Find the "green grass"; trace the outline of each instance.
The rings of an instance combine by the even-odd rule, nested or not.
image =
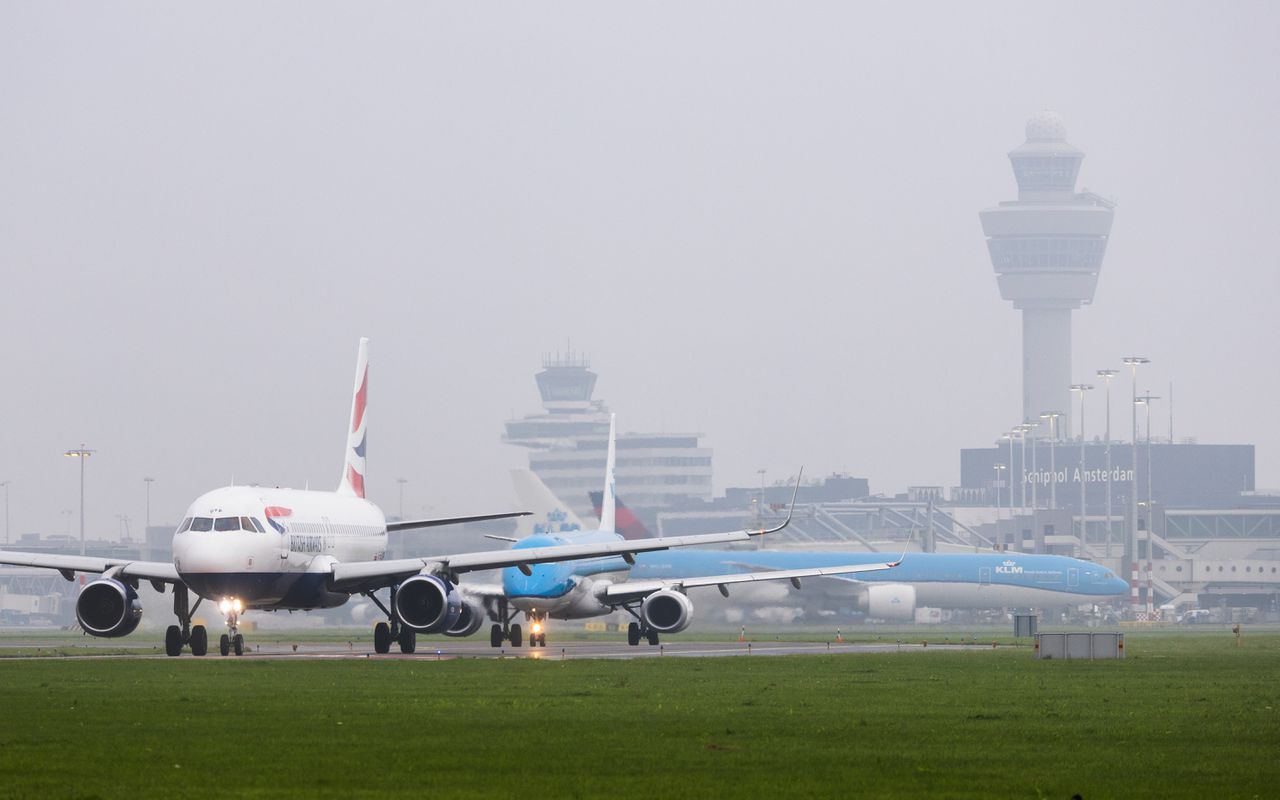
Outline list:
[[[1225,797],[1275,796],[1280,775],[1280,634],[1247,635],[1238,650],[1229,634],[1180,635],[1128,633],[1129,658],[1120,662],[1042,662],[1024,648],[954,652],[616,661],[448,660],[293,661],[198,659],[107,661],[68,658],[0,663],[0,796],[323,796],[413,794],[432,796],[864,796]]]

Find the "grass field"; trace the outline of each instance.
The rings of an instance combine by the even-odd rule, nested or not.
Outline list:
[[[1024,648],[955,652],[625,661],[456,660],[452,661],[333,661],[202,659],[111,661],[70,658],[0,662],[0,797],[436,795],[440,796],[821,796],[1072,797],[1275,797],[1280,781],[1280,634],[1248,635],[1238,650],[1229,634],[1128,634],[1128,658],[1120,662],[1042,662]]]

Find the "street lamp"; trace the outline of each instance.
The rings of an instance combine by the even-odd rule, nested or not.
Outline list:
[[[995,549],[999,551],[1003,538],[1000,529],[1000,490],[1002,473],[1008,468],[1005,463],[996,462],[993,466],[995,476],[993,488],[995,489],[995,494],[994,503],[996,512],[995,533]]]
[[[1107,534],[1106,557],[1110,558],[1113,538],[1112,523],[1112,485],[1111,436],[1111,419],[1110,392],[1111,380],[1120,371],[1113,369],[1102,369],[1096,371],[1096,375],[1105,380],[1106,400],[1106,434],[1105,441],[1106,481],[1106,530]]]
[[[1132,383],[1132,440],[1131,517],[1126,549],[1129,553],[1133,580],[1137,582],[1138,541],[1137,532],[1138,510],[1137,459],[1138,426],[1137,413],[1136,373],[1139,366],[1150,363],[1150,358],[1136,357],[1123,357],[1122,362],[1130,368]]]
[[[1040,417],[1049,420],[1050,460],[1050,469],[1051,473],[1050,484],[1050,503],[1049,508],[1056,511],[1056,484],[1057,480],[1056,471],[1055,448],[1055,441],[1057,436],[1056,423],[1056,419],[1061,417],[1061,413],[1056,411],[1041,412]]]
[[[144,477],[143,480],[146,487],[146,507],[145,526],[143,534],[141,555],[143,560],[150,560],[149,530],[151,526],[150,501],[151,485],[156,480],[152,477]]]
[[[403,500],[404,498],[404,486],[407,482],[407,479],[401,477],[396,479],[399,486],[399,515],[401,520],[404,520]]]
[[[1136,402],[1145,407],[1146,449],[1147,496],[1148,516],[1148,531],[1150,532],[1151,507],[1153,507],[1152,486],[1151,441],[1150,411],[1151,401],[1162,398],[1148,394],[1138,397]]]
[[[1074,384],[1069,388],[1074,392],[1079,392],[1080,398],[1080,420],[1079,424],[1080,446],[1080,460],[1079,464],[1080,484],[1080,539],[1083,547],[1086,541],[1086,523],[1087,519],[1086,510],[1085,453],[1085,393],[1095,387],[1090,384]]]
[[[1035,479],[1031,482],[1032,502],[1032,508],[1038,510],[1038,486],[1040,478],[1037,460],[1039,437],[1032,437],[1032,473]],[[1041,424],[1038,422],[1028,422],[1022,423],[1028,433]]]
[[[64,452],[64,456],[80,459],[80,556],[85,555],[84,501],[84,469],[85,461],[97,450],[87,449],[83,442],[77,449],[70,449]]]
[[[1038,423],[1024,422],[1019,425],[1014,429],[1020,432],[1020,441],[1021,445],[1020,449],[1021,469],[1022,478],[1020,482],[1021,492],[1021,496],[1020,507],[1024,515],[1027,509],[1027,500],[1026,495],[1027,485],[1026,456],[1027,434],[1036,427]],[[1034,495],[1034,482],[1032,485]],[[1033,462],[1033,472],[1034,470],[1034,460]]]

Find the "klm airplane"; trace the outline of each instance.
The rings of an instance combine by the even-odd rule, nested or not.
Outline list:
[[[595,531],[584,531],[580,523],[569,523],[568,514],[555,508],[546,513],[545,520],[558,524],[555,530],[545,527],[524,538],[489,537],[513,542],[510,559],[517,564],[502,571],[502,586],[461,585],[461,591],[470,604],[482,602],[491,620],[491,645],[497,647],[506,641],[519,648],[524,632],[515,619],[522,613],[530,627],[529,646],[546,646],[545,626],[548,619],[582,619],[624,610],[636,619],[628,625],[628,643],[635,647],[642,639],[657,646],[660,635],[683,631],[692,621],[693,607],[686,593],[690,589],[715,586],[727,598],[730,585],[763,581],[788,580],[798,589],[802,578],[890,571],[901,563],[877,557],[820,565],[797,563],[793,568],[760,571],[734,569],[730,575],[712,572],[688,572],[669,577],[633,578],[632,571],[643,553],[653,549],[645,544],[663,540],[630,541],[616,531],[614,479],[616,452],[614,421],[611,417],[600,527]],[[577,546],[589,557],[607,545],[615,555],[545,563],[538,555],[549,548],[557,552]],[[739,532],[741,541],[780,530],[790,522],[790,513],[784,522],[772,529]],[[527,563],[520,560],[523,553],[530,554]]]
[[[894,570],[829,576],[810,595],[853,604],[870,618],[894,621],[912,621],[917,607],[956,609],[979,608],[1038,608],[1105,603],[1128,595],[1129,585],[1099,564],[1063,556],[1013,553],[952,554],[911,553]],[[881,554],[837,551],[690,549],[638,554],[629,576],[635,580],[674,580],[683,576],[724,572],[764,573],[773,570],[879,562]],[[556,498],[531,471],[515,471],[512,479],[521,502],[532,511],[536,526],[582,527],[580,522],[567,505]],[[629,540],[650,539],[652,535],[619,498],[615,501],[616,530]],[[599,514],[601,493],[591,492],[591,499]]]

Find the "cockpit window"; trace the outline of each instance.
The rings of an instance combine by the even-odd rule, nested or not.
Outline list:
[[[265,533],[265,530],[260,522],[255,518],[248,518],[251,523],[256,531],[260,533]]]
[[[201,517],[195,517],[192,521],[189,530],[197,532],[203,532],[212,530],[213,525],[213,521],[211,518]]]
[[[217,518],[214,522],[214,530],[222,532],[239,530],[240,526],[239,519],[235,517],[228,517],[226,518]]]
[[[190,529],[192,522],[192,518],[185,518],[176,533],[181,533],[186,531]]]
[[[240,517],[239,521],[241,530],[251,532],[255,532],[255,529],[249,517]]]

